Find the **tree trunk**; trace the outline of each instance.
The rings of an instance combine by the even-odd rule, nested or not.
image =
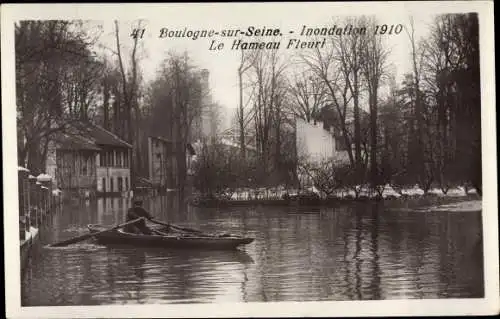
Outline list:
[[[243,88],[242,77],[243,73],[240,66],[240,68],[238,73],[239,79],[239,107],[238,118],[240,133],[239,131],[239,136],[240,148],[242,159],[246,158],[245,132],[244,114],[243,99]]]
[[[361,128],[360,121],[359,98],[359,89],[358,76],[357,71],[354,74],[353,84],[354,88],[353,92],[354,112],[354,132],[355,152],[356,170],[356,174],[358,177],[361,173],[363,164],[361,154]]]
[[[105,79],[103,82],[103,126],[106,130],[110,130],[109,115],[109,103],[110,95],[108,81]]]
[[[373,91],[368,94],[370,94],[369,98],[370,102],[370,162],[371,182],[373,187],[377,186],[379,182],[378,179],[377,151],[377,87],[375,83]]]

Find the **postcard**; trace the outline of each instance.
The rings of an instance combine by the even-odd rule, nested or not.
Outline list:
[[[438,1],[426,2],[94,4],[14,4],[2,6],[2,120],[6,316],[10,318],[189,317],[268,317],[438,315],[499,314],[496,123],[493,1]]]

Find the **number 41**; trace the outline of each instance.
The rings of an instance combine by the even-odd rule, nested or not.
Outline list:
[[[131,37],[136,38],[143,38],[144,32],[145,34],[145,29],[134,29],[131,34]]]

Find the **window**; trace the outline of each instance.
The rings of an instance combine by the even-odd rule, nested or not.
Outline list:
[[[111,159],[111,154],[108,150],[106,153],[106,166],[112,166],[111,162],[112,158]]]
[[[96,174],[96,161],[95,154],[93,154],[91,158],[90,156],[90,175],[93,176]]]
[[[102,192],[106,192],[106,178],[102,178]]]
[[[92,174],[92,161],[90,156],[88,156],[86,162],[87,172],[87,176],[91,176]]]
[[[117,180],[117,185],[118,183],[117,187],[119,188],[116,190],[120,192],[123,191],[123,181],[122,177],[118,177]]]
[[[129,190],[128,181],[128,177],[125,177],[124,180],[124,190],[127,191]]]
[[[80,175],[87,176],[91,175],[90,168],[91,163],[90,156],[89,154],[84,153],[80,153],[78,156],[79,159]]]
[[[110,177],[110,192],[113,192],[114,190],[114,182],[113,177]]]
[[[124,154],[124,167],[128,167],[127,168],[129,167],[129,154],[127,149]]]
[[[105,161],[106,157],[106,153],[103,151],[101,151],[100,154],[100,160],[99,162],[100,166],[106,166],[106,162]]]
[[[122,167],[122,162],[123,156],[121,151],[117,151],[117,163],[118,161],[117,165],[118,167]]]

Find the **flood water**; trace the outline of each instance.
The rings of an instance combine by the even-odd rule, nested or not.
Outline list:
[[[85,242],[62,248],[49,248],[44,245],[86,233],[86,224],[112,225],[122,222],[130,199],[101,199],[97,201],[67,204],[49,217],[41,231],[40,245],[34,249],[22,281],[22,306],[33,306],[124,304],[290,301],[319,301],[436,298],[480,298],[484,295],[480,212],[413,212],[391,209],[380,204],[362,204],[323,208],[299,209],[292,207],[277,207],[206,209],[179,206],[174,198],[160,197],[148,200],[145,205],[159,219],[209,231],[221,230],[255,237],[255,242],[236,252],[190,251],[99,246],[91,242]]]

